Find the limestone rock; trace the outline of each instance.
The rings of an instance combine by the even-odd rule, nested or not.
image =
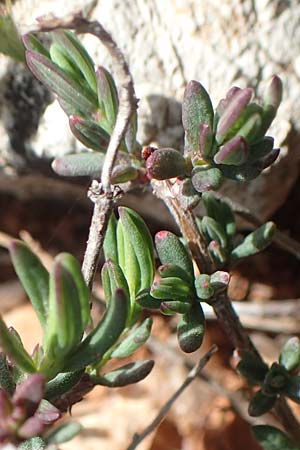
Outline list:
[[[31,26],[37,16],[51,12],[59,16],[80,10],[83,6],[89,9],[90,17],[101,21],[116,39],[127,58],[135,81],[137,95],[140,99],[139,137],[143,144],[155,142],[163,146],[180,146],[182,142],[182,130],[180,114],[180,103],[185,85],[191,79],[199,80],[210,92],[215,106],[232,85],[252,86],[259,97],[267,80],[275,73],[282,78],[284,86],[284,98],[272,130],[276,145],[282,147],[280,159],[271,170],[267,170],[263,175],[250,184],[227,183],[224,187],[224,192],[255,211],[262,217],[267,217],[283,203],[298,175],[300,116],[299,100],[300,94],[300,3],[296,0],[282,1],[276,0],[223,0],[221,8],[218,0],[206,2],[179,0],[98,0],[87,2],[83,0],[41,0],[16,0],[15,5],[15,16],[23,31]],[[41,120],[37,136],[30,143],[39,155],[49,155],[49,137],[52,127],[57,138],[52,150],[61,152],[74,149],[74,141],[56,123],[44,125],[48,114],[55,118],[58,105],[52,104],[50,112],[46,110],[45,119]],[[106,51],[93,36],[85,36],[84,40],[97,63],[111,67],[111,62]],[[48,130],[45,134],[45,125]]]

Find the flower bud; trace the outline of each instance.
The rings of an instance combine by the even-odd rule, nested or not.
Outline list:
[[[162,148],[157,150],[150,155],[146,161],[147,174],[150,179],[152,178],[160,180],[164,180],[186,174],[186,165],[185,160],[181,153],[175,149],[169,148]]]

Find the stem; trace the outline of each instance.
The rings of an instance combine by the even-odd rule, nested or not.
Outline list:
[[[139,434],[135,434],[130,445],[126,450],[132,450],[136,449],[141,442],[150,434],[152,433],[164,418],[171,407],[174,403],[185,390],[199,375],[212,356],[217,350],[217,347],[214,345],[200,360],[193,368],[188,374],[186,378],[179,388],[175,392],[162,407],[152,422]]]
[[[66,19],[61,19],[53,18],[49,20],[43,20],[39,23],[40,27],[40,31],[50,31],[58,28],[69,29],[73,29],[78,33],[87,33],[92,34],[97,37],[109,52],[113,60],[115,72],[119,87],[119,107],[115,125],[110,140],[105,157],[101,179],[101,185],[97,185],[95,190],[93,190],[95,183],[91,187],[91,197],[95,204],[82,269],[83,275],[88,286],[91,290],[98,263],[101,249],[103,245],[104,238],[108,222],[118,191],[113,191],[111,181],[113,167],[116,160],[120,145],[124,137],[132,115],[137,108],[137,104],[132,77],[127,63],[123,54],[112,37],[103,27],[99,22],[95,21],[90,22],[81,15],[78,14]]]
[[[172,186],[170,182],[162,181],[164,182],[152,181],[153,190],[157,197],[163,200],[173,216],[183,236],[188,243],[193,257],[201,273],[202,272],[211,273],[213,269],[211,264],[207,264],[206,244],[200,236],[194,220],[191,211],[187,211],[182,207],[179,196],[175,196],[172,191]],[[261,356],[241,323],[239,317],[236,313],[227,294],[221,293],[216,296],[210,303],[219,321],[225,332],[237,351],[246,350],[253,352],[262,359]],[[300,424],[296,419],[289,406],[284,398],[280,398],[275,405],[275,413],[278,419],[285,428],[287,432],[296,442],[300,442]],[[196,248],[198,242],[198,248]]]

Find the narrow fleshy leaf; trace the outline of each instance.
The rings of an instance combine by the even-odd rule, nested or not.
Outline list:
[[[187,147],[194,151],[199,151],[200,147],[199,124],[208,124],[212,130],[213,124],[213,120],[214,114],[212,104],[209,95],[202,85],[196,81],[192,80],[187,85],[184,94],[182,109],[182,120],[186,135]]]
[[[225,231],[220,223],[219,223],[214,219],[212,217],[204,216],[202,220],[201,221],[201,230],[203,235],[204,235],[208,242],[212,241],[213,240],[218,242],[223,249],[226,249],[227,245],[227,237]]]
[[[77,37],[76,34],[70,31],[62,30],[57,30],[51,33],[51,34],[55,42],[59,44],[73,63],[76,68],[80,71],[87,82],[89,86],[93,92],[97,93],[97,85],[95,73],[94,64],[90,56]]]
[[[285,433],[278,429],[274,427],[266,425],[257,425],[252,428],[253,434],[264,450],[299,450],[299,447],[291,442],[291,440],[287,437]]]
[[[168,301],[163,301],[160,306],[160,310],[162,314],[167,315],[173,315],[177,313],[182,314],[184,314],[188,312],[191,308],[191,303],[182,301],[170,301],[166,300]]]
[[[61,263],[62,267],[68,271],[76,286],[77,291],[79,299],[81,311],[81,324],[83,330],[91,320],[90,311],[89,296],[90,298],[89,290],[84,280],[80,265],[76,258],[72,255],[67,253],[62,253],[58,256],[57,260]],[[76,331],[80,334],[80,330]]]
[[[104,316],[99,323],[94,329],[83,341],[72,356],[65,360],[65,370],[68,371],[81,369],[92,364],[98,363],[109,348],[116,342],[123,331],[126,325],[129,309],[128,300],[123,290],[117,289],[109,302],[107,310]]]
[[[43,433],[45,426],[39,418],[35,416],[31,417],[29,417],[21,426],[18,430],[18,437],[22,439],[29,439],[34,437]]]
[[[289,377],[286,385],[284,389],[284,394],[290,398],[290,399],[299,404],[300,404],[300,376],[295,375]]]
[[[270,126],[276,115],[277,111],[282,99],[282,84],[281,80],[278,76],[274,76],[271,81],[265,92],[263,102],[263,106],[262,125],[260,133],[261,138],[266,132]]]
[[[20,241],[13,240],[9,246],[10,255],[16,272],[22,284],[43,327],[45,327],[48,309],[49,281],[49,274],[38,257],[32,252],[26,244]]]
[[[227,202],[216,198],[212,192],[204,192],[202,195],[202,199],[208,216],[213,218],[217,222],[222,225],[222,227],[226,232],[227,237],[231,238],[235,235],[236,231],[236,227],[235,218],[233,213],[230,207]]]
[[[243,242],[239,245],[232,251],[230,256],[232,261],[235,262],[246,257],[251,256],[265,249],[272,241],[276,228],[274,222],[267,222],[246,237]]]
[[[155,179],[162,180],[169,179],[175,177],[184,175],[186,171],[186,166],[185,159],[179,151],[172,148],[160,148],[152,153],[147,159],[146,162],[147,175],[150,179],[154,178]]]
[[[27,373],[32,373],[36,371],[34,364],[31,358],[17,337],[11,332],[9,331],[0,315],[0,346],[4,353],[11,358],[19,369]]]
[[[224,112],[227,107],[237,93],[241,91],[241,88],[234,86],[227,92],[227,93],[225,98],[221,99],[216,109],[217,116],[220,117]]]
[[[61,418],[62,414],[57,408],[48,401],[44,399],[42,399],[37,410],[35,414],[42,422],[45,425],[51,425],[55,423],[59,418]]]
[[[209,243],[209,244],[207,248],[208,253],[210,257],[214,263],[218,268],[222,268],[227,261],[228,257],[228,255],[226,251],[220,245],[217,241],[213,240]]]
[[[84,116],[89,116],[95,112],[97,105],[88,91],[85,91],[83,87],[78,85],[72,80],[57,66],[44,56],[35,52],[26,50],[26,59],[28,67],[32,72],[49,90],[54,92],[64,103],[68,108],[68,114],[81,114]]]
[[[98,97],[99,107],[101,111],[104,116],[104,118],[108,125],[110,130],[112,130],[115,123],[118,110],[118,95],[116,86],[113,78],[109,72],[103,67],[99,67],[96,72],[97,86]]]
[[[160,260],[162,264],[174,264],[178,266],[185,271],[186,274],[192,281],[194,277],[194,272],[192,260],[188,251],[184,245],[180,240],[178,236],[168,231],[159,231],[155,236],[155,244],[158,255]]]
[[[235,136],[230,140],[225,143],[214,156],[214,162],[217,164],[233,165],[238,166],[243,164],[247,161],[249,151],[247,143],[245,139],[241,136]]]
[[[80,341],[82,337],[84,329],[81,314],[81,310],[80,295],[78,291],[77,284],[69,270],[65,268],[63,262],[64,258],[64,254],[56,256],[50,276],[49,309],[46,332],[44,336],[44,349],[45,353],[50,359],[54,359],[56,362],[61,363],[65,357]],[[47,363],[45,368],[42,364],[41,371],[47,372]]]
[[[245,88],[237,91],[232,95],[225,108],[223,113],[220,117],[217,127],[216,138],[220,145],[226,138],[226,137],[230,132],[231,126],[232,128],[244,111],[248,104],[252,96],[253,91],[249,88]]]
[[[12,15],[4,12],[0,14],[0,53],[11,57],[20,62],[25,63],[25,53],[23,45],[16,26],[13,19]],[[4,6],[1,7],[4,8]]]
[[[150,295],[149,289],[147,289],[140,292],[139,293],[135,299],[136,303],[143,308],[153,310],[159,309],[161,304],[161,300],[156,299]]]
[[[110,217],[105,235],[104,243],[103,246],[104,256],[106,261],[109,260],[113,261],[113,262],[118,264],[118,258],[117,235],[117,223],[118,223],[115,215],[113,211]]]
[[[47,445],[57,445],[62,444],[71,440],[79,434],[83,428],[81,424],[80,423],[75,421],[71,421],[71,422],[66,423],[57,428],[53,431],[47,436]]]
[[[236,369],[241,375],[247,379],[247,381],[254,385],[257,384],[262,384],[266,375],[268,371],[268,366],[256,355],[252,352],[244,350],[240,355],[241,358],[238,364]]]
[[[260,131],[260,130],[262,123],[262,117],[260,113],[255,113],[249,117],[238,131],[238,136],[240,136],[245,139],[245,141],[249,144],[250,144],[255,141]]]
[[[187,300],[191,297],[192,293],[191,286],[184,281],[180,278],[172,277],[164,278],[160,280],[153,283],[151,288],[150,293],[154,298],[166,300],[183,300],[187,299]]]
[[[20,407],[24,410],[25,417],[29,417],[33,415],[36,411],[43,397],[45,385],[45,378],[42,374],[34,373],[36,374],[29,375],[27,379],[17,386],[17,388],[13,396],[13,405]]]
[[[264,163],[256,161],[252,163],[248,162],[245,164],[240,166],[228,165],[219,165],[219,169],[220,168],[224,177],[235,181],[242,182],[251,180],[257,177],[261,173],[264,168]]]
[[[122,270],[119,265],[110,260],[109,260],[103,265],[101,273],[102,283],[104,291],[106,303],[109,303],[114,295],[116,289],[122,289],[126,297],[128,304],[130,301],[130,296],[129,287],[126,279]]]
[[[199,128],[199,142],[201,155],[202,155],[204,159],[210,159],[213,155],[212,156],[213,142],[213,137],[212,130],[210,125],[206,123],[200,123]]]
[[[191,284],[192,279],[189,273],[188,273],[181,267],[175,264],[169,263],[168,264],[164,264],[158,267],[158,271],[159,275],[163,278],[174,277],[179,278],[186,282],[186,283]]]
[[[115,358],[123,358],[131,355],[147,341],[150,336],[153,321],[151,318],[147,318],[133,330],[130,333],[118,346],[113,352],[111,356]]]
[[[50,47],[49,51],[51,60],[55,64],[69,77],[74,80],[74,82],[80,85],[85,82],[84,81],[82,74],[69,58],[67,53],[64,48],[57,43],[53,42]]]
[[[122,207],[118,207],[119,217],[119,221],[122,226],[125,244],[126,246],[126,241],[130,242],[136,257],[139,266],[140,274],[140,283],[139,290],[147,289],[151,286],[154,276],[154,251],[152,238],[147,226],[141,217],[134,211],[128,208]],[[130,276],[126,268],[125,277]]]
[[[58,175],[72,177],[83,176],[87,176],[93,178],[100,178],[103,165],[104,161],[104,155],[102,154],[91,152],[85,152],[83,153],[73,154],[69,154],[55,159],[52,164],[52,168]]]
[[[144,379],[151,371],[154,365],[154,360],[142,360],[133,362],[112,371],[101,376],[97,380],[97,384],[99,384],[110,387],[122,387],[131,384],[136,383]]]
[[[110,135],[99,125],[92,120],[84,119],[79,116],[75,115],[70,115],[69,122],[70,128],[75,137],[85,146],[96,151],[104,153],[106,152],[110,139]]]
[[[139,144],[138,144],[136,139],[137,133],[138,120],[137,119],[137,112],[135,111],[132,116],[127,129],[125,136],[125,141],[126,147],[129,153],[134,154],[136,154],[139,150]]]
[[[197,167],[193,169],[192,178],[192,182],[195,189],[200,193],[212,190],[217,190],[221,186],[223,179],[221,171],[217,168],[205,167]]]
[[[214,290],[212,286],[211,285],[210,279],[210,275],[204,274],[200,274],[195,280],[195,286],[197,295],[200,300],[207,300],[211,298],[214,294]]]
[[[282,366],[288,371],[292,371],[297,368],[300,368],[300,339],[297,337],[291,337],[285,344],[280,354],[280,358],[279,361]]]
[[[259,390],[254,396],[249,403],[248,412],[251,417],[257,417],[262,415],[266,413],[271,409],[272,409],[276,402],[276,396],[272,396],[266,395],[261,391],[263,390]]]
[[[112,174],[112,182],[113,184],[126,183],[126,182],[135,180],[138,176],[138,170],[131,166],[126,166],[121,164],[119,165],[114,166]]]
[[[44,399],[51,401],[61,396],[66,393],[74,387],[80,380],[83,374],[83,370],[78,370],[80,371],[66,372],[57,374],[55,377],[46,383],[45,390]]]
[[[22,38],[23,43],[26,49],[34,52],[39,53],[47,57],[47,58],[51,58],[49,52],[46,48],[34,33],[30,32],[23,35]]]
[[[274,143],[274,138],[270,137],[271,136],[267,136],[263,138],[263,139],[256,143],[250,146],[249,151],[249,162],[252,162],[265,157],[267,156],[272,152]]]
[[[0,352],[0,390],[2,389],[10,395],[12,395],[15,389],[15,383],[12,376],[12,371],[9,369],[6,356],[4,353]]]
[[[177,333],[179,345],[182,351],[189,353],[196,351],[201,345],[204,337],[205,325],[205,317],[200,303],[195,303],[191,308],[186,314],[182,315],[177,327]]]

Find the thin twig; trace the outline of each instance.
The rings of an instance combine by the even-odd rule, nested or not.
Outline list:
[[[163,406],[157,415],[151,423],[147,426],[143,432],[139,434],[135,434],[127,450],[134,450],[148,435],[152,433],[164,418],[174,403],[184,391],[199,375],[212,356],[217,350],[217,346],[215,344],[200,360],[193,368],[189,373],[186,378],[182,384]]]
[[[101,179],[101,185],[97,186],[96,193],[92,185],[92,197],[95,204],[82,269],[85,280],[91,290],[95,273],[97,269],[100,252],[102,247],[109,218],[115,201],[116,195],[121,193],[113,191],[112,186],[111,179],[113,167],[116,160],[119,147],[124,137],[132,115],[137,108],[137,104],[132,77],[123,54],[112,37],[103,27],[98,21],[89,21],[79,14],[66,19],[51,18],[50,20],[42,20],[40,23],[40,31],[50,31],[58,28],[73,29],[78,33],[88,33],[96,36],[107,49],[111,56],[114,64],[115,73],[119,88],[119,107],[115,126],[111,136],[105,157]]]

